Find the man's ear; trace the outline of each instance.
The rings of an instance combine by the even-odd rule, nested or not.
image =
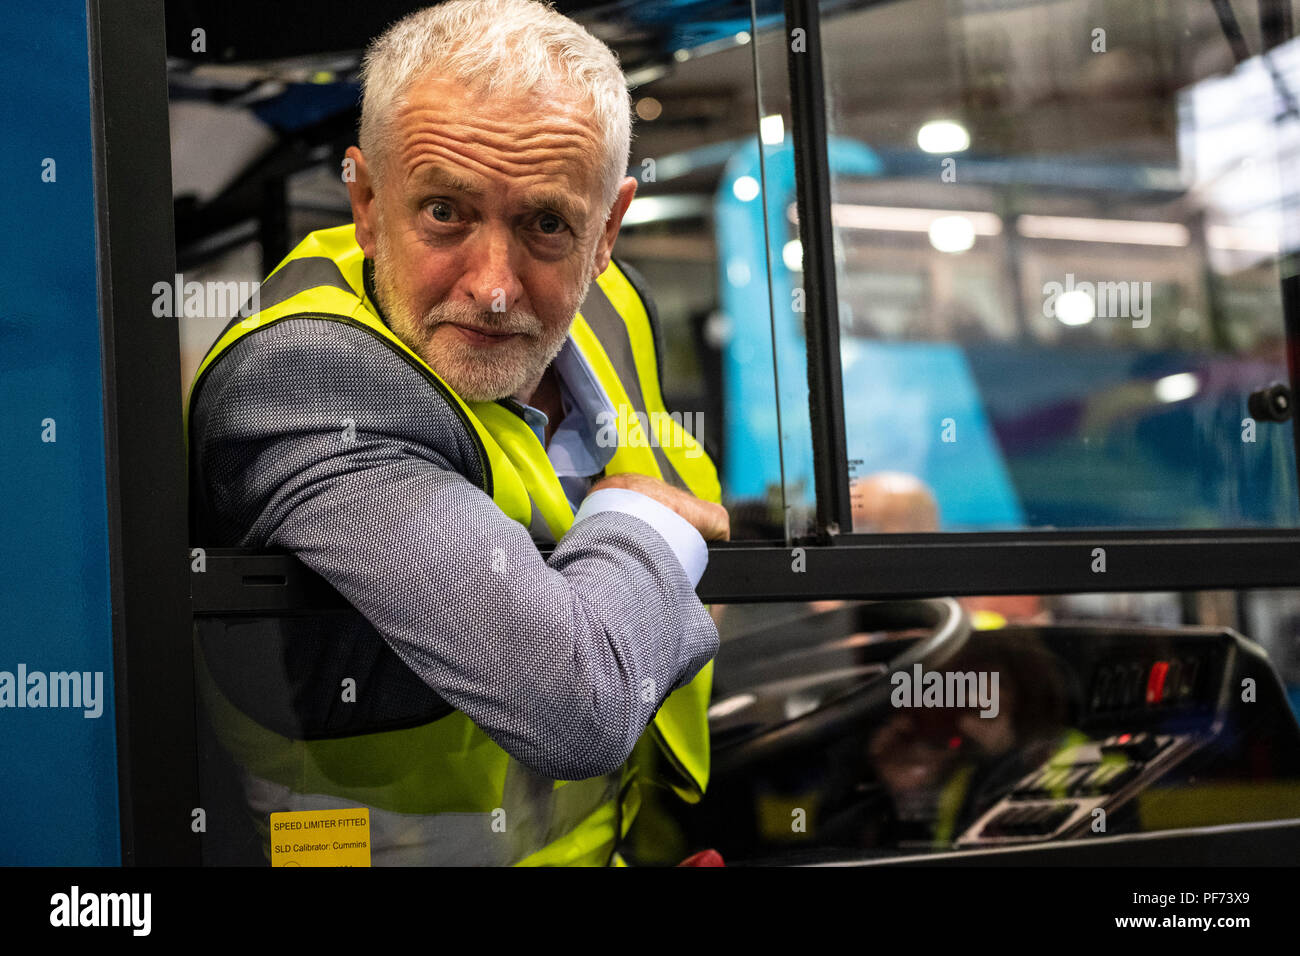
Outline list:
[[[378,226],[377,219],[376,196],[366,160],[358,147],[354,146],[348,148],[345,154],[346,158],[351,161],[353,175],[347,179],[346,183],[355,226],[357,242],[367,258],[373,259],[375,255],[375,234]]]
[[[630,176],[623,179],[597,245],[592,278],[599,276],[609,265],[612,250],[620,228],[622,220],[636,192],[637,180]]]

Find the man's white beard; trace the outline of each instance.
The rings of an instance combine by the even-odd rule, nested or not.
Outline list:
[[[518,310],[507,313],[485,311],[467,303],[442,303],[434,307],[421,319],[417,319],[392,284],[391,264],[382,226],[378,229],[374,273],[377,296],[394,332],[465,401],[492,401],[514,395],[527,386],[534,386],[566,342],[569,324],[550,332],[534,314]],[[440,325],[451,320],[487,330],[522,333],[519,337],[500,345],[476,348],[453,329],[443,329],[436,344],[432,340]],[[586,278],[568,313],[575,314],[587,295],[591,280]]]

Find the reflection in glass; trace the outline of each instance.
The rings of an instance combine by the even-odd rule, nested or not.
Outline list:
[[[1299,523],[1292,424],[1251,417],[1250,394],[1288,378],[1277,256],[1300,245],[1285,211],[1296,201],[1290,158],[1300,141],[1293,90],[1300,90],[1300,42],[1287,42],[1237,65],[1210,4],[955,3],[910,0],[893,4],[823,4],[823,39],[846,427],[857,531],[990,531],[1010,529],[1292,527]],[[778,353],[794,368],[803,363],[802,315],[781,308],[780,287],[799,288],[799,255],[776,255],[771,262]],[[768,191],[787,190],[769,240],[778,250],[798,240],[792,173],[768,164]],[[786,488],[811,485],[812,459],[806,442],[788,441],[784,460]],[[781,408],[792,429],[809,428],[792,399]],[[1257,51],[1258,22],[1242,25]]]

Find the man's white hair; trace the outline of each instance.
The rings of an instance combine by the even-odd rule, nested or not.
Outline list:
[[[602,197],[607,212],[617,197],[618,186],[628,167],[631,135],[631,98],[615,53],[580,25],[539,0],[453,0],[412,13],[392,26],[366,49],[361,76],[363,92],[360,145],[376,183],[393,143],[392,126],[412,83],[430,74],[454,80],[479,93],[509,95],[532,92],[566,97],[589,107],[594,123],[604,136],[604,154],[601,158]]]

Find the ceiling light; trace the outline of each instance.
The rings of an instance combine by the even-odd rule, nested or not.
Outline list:
[[[970,137],[965,127],[955,122],[945,120],[928,122],[921,127],[917,136],[918,146],[925,152],[937,154],[947,154],[964,151],[970,147]]]

